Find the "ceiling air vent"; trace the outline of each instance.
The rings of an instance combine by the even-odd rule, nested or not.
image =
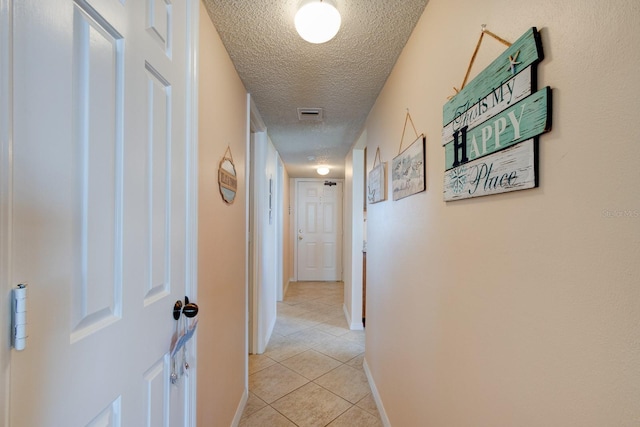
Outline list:
[[[299,121],[323,121],[323,108],[297,108],[298,116]]]

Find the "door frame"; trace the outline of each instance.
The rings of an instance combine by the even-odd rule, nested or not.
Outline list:
[[[13,0],[0,0],[0,233],[3,237],[0,241],[0,312],[7,313],[6,317],[0,321],[2,325],[10,325],[10,296],[11,288],[10,279],[11,275],[10,266],[11,230],[12,194],[12,176],[13,160],[11,156],[13,143],[13,58],[12,54],[13,44]],[[0,414],[4,414],[0,417],[0,426],[9,427],[10,392],[10,371],[11,353],[9,327],[1,327],[0,332]]]
[[[298,186],[298,182],[317,182],[334,181],[342,183],[342,195],[341,193],[342,203],[341,211],[337,216],[341,222],[340,237],[341,255],[340,259],[341,265],[341,272],[340,276],[342,281],[344,280],[344,206],[345,202],[344,197],[345,192],[344,185],[344,179],[338,178],[294,178],[292,205],[295,206],[295,216],[293,222],[294,226],[291,238],[293,241],[293,248],[294,276],[296,281],[298,281],[298,245],[297,230],[299,229],[298,220],[298,201],[299,203]]]
[[[188,50],[186,54],[187,58],[187,78],[185,94],[186,104],[186,178],[187,182],[186,197],[186,246],[185,263],[186,275],[185,292],[191,296],[193,300],[197,301],[198,285],[198,142],[199,100],[198,96],[199,86],[199,67],[198,63],[199,53],[199,47],[200,0],[187,0],[186,9],[188,30],[186,34]],[[186,383],[188,396],[188,405],[185,405],[185,424],[193,427],[197,426],[197,369],[198,365],[197,350],[197,330],[192,340],[193,374],[189,376]]]

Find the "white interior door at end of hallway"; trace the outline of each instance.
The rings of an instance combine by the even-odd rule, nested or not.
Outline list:
[[[342,204],[343,182],[335,180],[298,180],[296,188],[296,221],[297,277],[299,281],[333,281],[342,280]]]
[[[187,117],[187,2],[90,0],[21,0],[14,3],[14,102],[12,283],[28,283],[27,316],[28,336],[26,349],[11,356],[10,426],[190,426],[190,379],[186,374],[172,384],[171,371],[181,374],[183,352],[171,359],[169,347],[179,331],[171,313],[175,300],[184,300],[189,277],[185,253],[190,240],[187,230]],[[195,365],[192,353],[184,357]]]

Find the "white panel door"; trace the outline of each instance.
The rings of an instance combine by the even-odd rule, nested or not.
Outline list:
[[[332,181],[335,185],[328,185],[323,181],[298,181],[296,190],[297,204],[297,263],[298,281],[331,281],[342,280],[342,182]]]
[[[177,327],[171,313],[175,301],[185,299],[187,278],[186,261],[187,151],[186,107],[187,67],[187,2],[167,0],[21,0],[14,3],[14,142],[12,278],[15,283],[28,283],[28,337],[26,350],[13,353],[11,364],[11,426],[158,426],[171,427],[188,425],[189,373],[172,384],[169,346]]]

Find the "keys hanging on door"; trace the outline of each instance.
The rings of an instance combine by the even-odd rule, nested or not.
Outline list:
[[[174,385],[182,375],[188,373],[189,365],[187,359],[187,351],[186,344],[194,336],[198,321],[197,319],[187,322],[187,318],[192,319],[197,315],[199,309],[196,303],[192,304],[186,296],[184,304],[179,300],[174,304],[173,313],[173,317],[176,322],[176,329],[172,338],[170,349],[171,364],[172,368],[171,373],[171,381]],[[176,357],[182,349],[182,359],[178,370],[176,366]]]

